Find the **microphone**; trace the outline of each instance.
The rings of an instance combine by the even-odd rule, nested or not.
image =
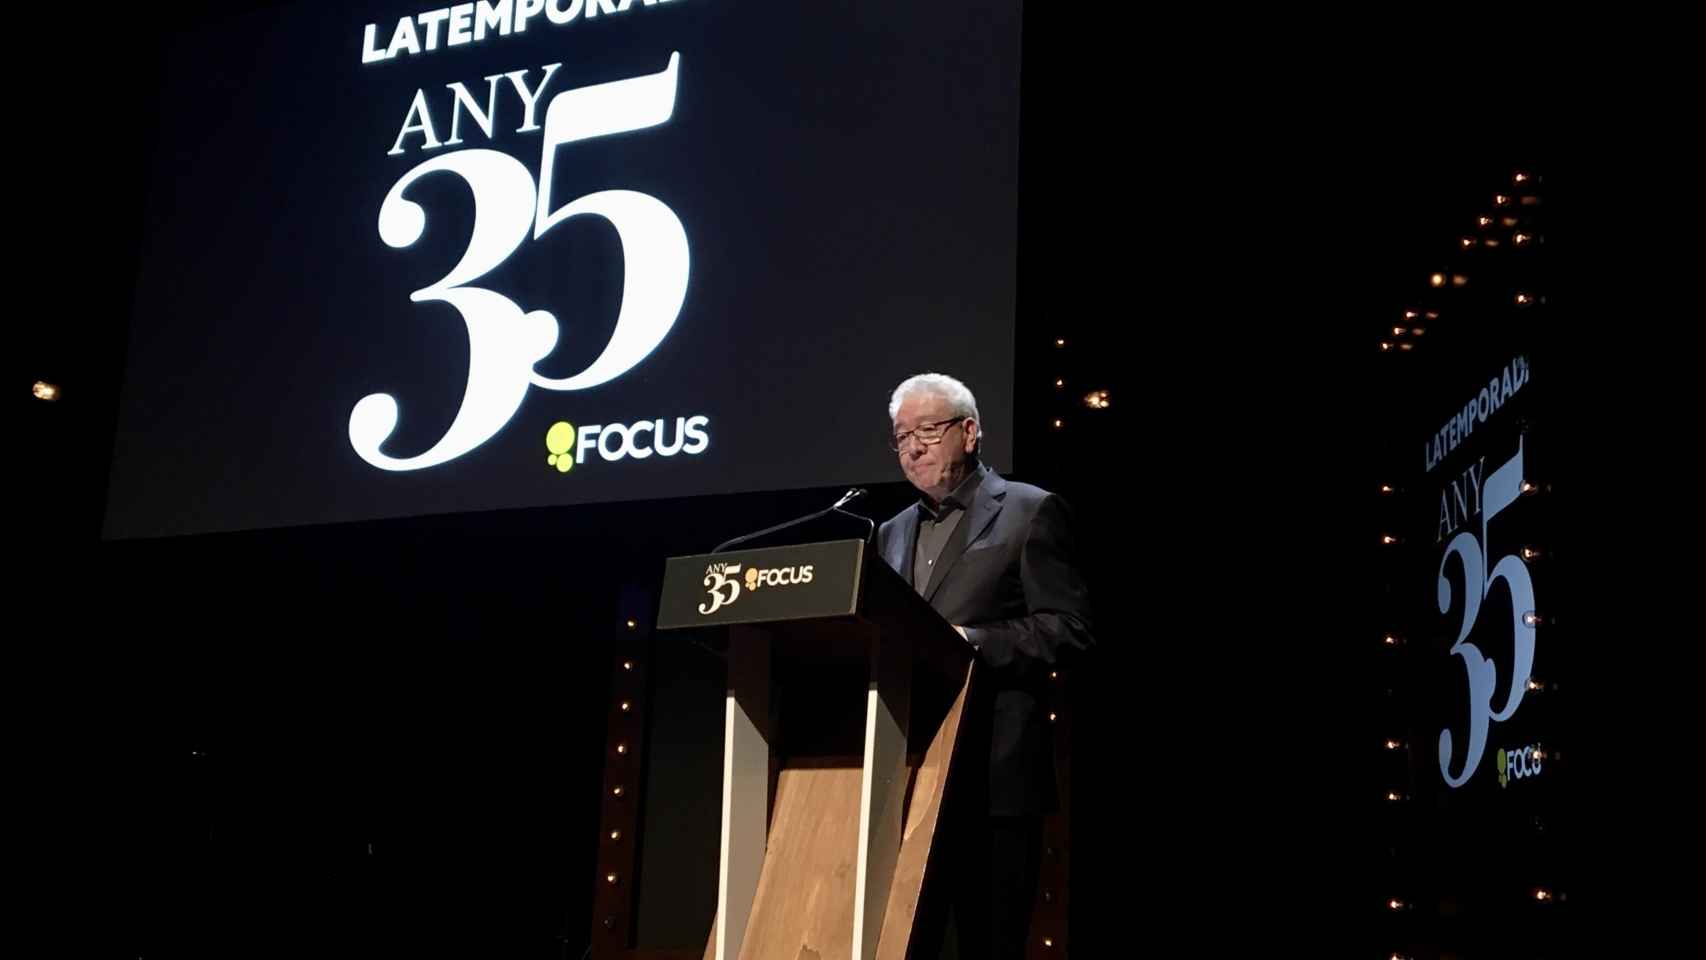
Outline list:
[[[875,524],[873,520],[844,510],[844,506],[866,495],[867,491],[861,488],[851,488],[835,504],[823,510],[726,541],[710,552],[714,554],[746,542],[835,513],[850,517],[863,522],[868,526],[867,541],[874,534]]]

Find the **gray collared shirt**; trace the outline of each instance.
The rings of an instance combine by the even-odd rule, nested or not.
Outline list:
[[[916,591],[921,595],[925,593],[940,555],[972,502],[981,483],[984,469],[981,465],[969,473],[956,488],[940,505],[934,505],[926,498],[921,498],[919,505],[920,520],[913,564],[913,580]]]

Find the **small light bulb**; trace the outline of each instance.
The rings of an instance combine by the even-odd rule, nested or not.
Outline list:
[[[1388,545],[1392,545],[1398,542],[1397,538],[1391,535],[1382,535],[1382,543]]]
[[[632,660],[624,660],[622,666],[625,671],[632,671],[634,667]]]
[[[1387,795],[1387,799],[1390,801],[1395,802],[1400,800],[1400,795],[1395,792],[1389,792]]]
[[[1535,896],[1536,900],[1542,902],[1548,901],[1552,899],[1552,895],[1549,890],[1540,889],[1536,891]]]
[[[1394,492],[1394,488],[1389,485],[1382,485],[1379,490],[1383,494],[1390,494]]]
[[[1435,311],[1427,311],[1424,316],[1427,320],[1438,320],[1439,314]]]
[[[637,627],[637,622],[631,619],[626,621],[626,625],[628,630],[635,630]]]
[[[1049,714],[1049,720],[1051,723],[1057,721],[1057,713],[1051,711]]]
[[[1394,899],[1389,901],[1388,905],[1390,909],[1394,910],[1394,911],[1402,909],[1403,903],[1396,899]]]
[[[1531,691],[1537,691],[1541,690],[1543,685],[1538,680],[1530,679],[1527,685],[1527,689]]]
[[[613,886],[617,884],[619,879],[618,874],[612,872],[605,875],[606,884]]]
[[[1543,620],[1541,616],[1535,612],[1529,611],[1524,614],[1522,618],[1524,625],[1531,627],[1536,627],[1542,624]]]
[[[1506,227],[1514,227],[1519,223],[1519,219],[1514,216],[1506,216],[1501,219],[1501,224]]]
[[[1436,273],[1430,276],[1430,284],[1435,287],[1442,287],[1445,285],[1446,279],[1444,274]]]
[[[1493,221],[1490,217],[1482,216],[1478,218],[1478,225],[1482,227],[1486,227],[1491,225]]]
[[[612,796],[619,798],[623,796],[625,792],[625,787],[618,785],[612,788]]]
[[[1473,238],[1465,237],[1461,239],[1461,244],[1464,249],[1469,249],[1475,245],[1475,241]]]
[[[1526,182],[1529,178],[1528,174],[1521,172],[1519,172],[1514,175],[1513,179],[1515,183],[1520,184]]]
[[[1496,205],[1501,206],[1508,205],[1510,201],[1510,197],[1506,195],[1495,195],[1494,201]]]
[[[1519,305],[1526,305],[1531,302],[1531,298],[1525,293],[1518,293],[1515,298],[1515,302]]]
[[[1392,344],[1389,342],[1381,342],[1380,347],[1383,352],[1389,352],[1392,348]]]
[[[1055,419],[1053,422],[1053,427],[1056,429],[1061,429],[1063,425],[1063,421],[1059,419]]]
[[[1405,311],[1404,315],[1405,319],[1415,319],[1418,314],[1414,311]]]
[[[1394,740],[1389,740],[1385,743],[1387,750],[1397,750],[1402,746],[1401,742]]]
[[[1387,635],[1384,639],[1385,644],[1389,646],[1397,646],[1400,640],[1394,635]]]
[[[627,712],[631,711],[632,705],[630,701],[621,701],[619,706],[622,712]]]
[[[1056,388],[1064,388],[1064,380],[1058,378],[1055,382]]]
[[[1406,342],[1399,345],[1399,349],[1402,351],[1411,351],[1414,347],[1413,343]]]
[[[1518,233],[1513,236],[1513,242],[1518,245],[1525,245],[1530,239],[1528,234]]]
[[[618,841],[621,837],[621,831],[618,829],[612,829],[609,834],[609,839],[613,841]]]
[[[1462,287],[1466,285],[1468,281],[1468,277],[1464,275],[1454,274],[1451,279],[1454,286]]]
[[[1414,336],[1421,336],[1425,334],[1425,328],[1420,327],[1416,327],[1411,329],[1411,334]]]
[[[1066,340],[1063,338],[1057,338],[1054,344],[1058,347],[1064,347],[1066,344]]]
[[[616,752],[620,755],[626,755],[628,751],[628,746],[624,743],[619,743],[616,748]]]
[[[32,391],[35,398],[46,401],[56,401],[59,397],[59,389],[55,385],[42,381],[36,381],[33,385]]]

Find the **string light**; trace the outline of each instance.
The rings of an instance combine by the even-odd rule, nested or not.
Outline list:
[[[621,838],[621,833],[620,829],[612,829],[609,834],[609,839],[613,841],[619,841]]]
[[[628,746],[624,743],[619,743],[616,748],[617,755],[626,755],[628,751]]]
[[[635,620],[630,619],[625,622],[628,630],[633,630],[637,629],[637,624]]]
[[[1436,273],[1430,276],[1430,282],[1432,286],[1437,288],[1445,286],[1446,278],[1444,274]]]
[[[1399,326],[1393,328],[1393,334],[1396,336],[1400,336],[1404,334],[1406,328]]]
[[[1058,389],[1063,388],[1065,383],[1064,379],[1057,378],[1055,382],[1055,387]]]
[[[1066,344],[1066,340],[1063,338],[1057,338],[1055,341],[1055,345],[1059,348],[1063,348]]]
[[[1404,904],[1401,900],[1393,899],[1388,902],[1389,908],[1394,911],[1403,910]]]
[[[632,671],[634,667],[632,660],[625,660],[622,664],[623,671]]]
[[[1485,216],[1478,217],[1478,225],[1484,228],[1489,226],[1493,223],[1492,218]]]
[[[1385,534],[1381,539],[1383,544],[1388,545],[1394,545],[1400,542],[1398,538],[1389,534]]]
[[[1384,637],[1385,646],[1398,646],[1403,642],[1397,635],[1389,634]]]
[[[1049,721],[1052,723],[1057,720],[1057,713],[1051,711],[1049,714]]]
[[[1379,491],[1383,494],[1391,494],[1395,492],[1393,486],[1382,484]]]
[[[1535,890],[1535,899],[1539,902],[1547,902],[1553,899],[1552,893],[1544,888]]]
[[[60,393],[59,388],[55,385],[42,381],[36,381],[33,385],[33,394],[35,398],[50,402],[59,399]]]
[[[1412,336],[1421,336],[1425,334],[1425,328],[1420,327],[1416,327],[1411,329]]]
[[[1505,227],[1516,227],[1520,220],[1514,216],[1506,216],[1501,219],[1501,224]]]
[[[1050,678],[1057,680],[1059,679],[1059,675],[1058,671],[1050,671]]]
[[[1404,311],[1404,318],[1407,320],[1415,319],[1417,317],[1417,313],[1414,311]]]
[[[1520,487],[1522,493],[1526,495],[1536,493],[1539,489],[1539,487],[1525,480]]]
[[[1518,293],[1515,297],[1515,301],[1517,305],[1522,306],[1528,305],[1532,302],[1532,298],[1527,293]]]
[[[1400,741],[1388,739],[1385,743],[1386,749],[1394,751],[1400,749],[1403,745]]]
[[[1058,430],[1063,427],[1063,421],[1059,419],[1055,419],[1053,422],[1053,428]]]
[[[1486,247],[1491,248],[1496,248],[1500,245],[1500,241],[1494,237],[1489,237],[1483,242]]]
[[[1386,796],[1387,800],[1391,802],[1397,802],[1402,799],[1401,795],[1395,792],[1388,792]]]
[[[1468,281],[1468,277],[1460,274],[1454,274],[1451,279],[1454,286],[1461,287],[1466,285]]]
[[[1048,937],[1044,937],[1042,943],[1045,948],[1052,948],[1054,943],[1053,939]]]
[[[613,886],[617,885],[619,878],[618,874],[611,872],[605,875],[606,884]]]
[[[1461,244],[1464,249],[1472,248],[1476,242],[1474,238],[1469,237],[1465,237],[1461,239]]]
[[[1541,625],[1544,619],[1537,613],[1533,611],[1525,612],[1522,618],[1524,624],[1532,628]]]
[[[1513,238],[1513,242],[1517,245],[1525,245],[1530,239],[1528,235],[1523,233],[1516,233]]]
[[[1401,351],[1409,351],[1413,349],[1414,345],[1413,343],[1406,342],[1398,345]]]
[[[621,785],[616,785],[611,792],[613,797],[619,798],[625,795],[625,788]]]
[[[1542,556],[1541,551],[1532,547],[1524,547],[1522,550],[1522,556],[1524,560],[1533,560]]]
[[[1438,312],[1434,311],[1429,311],[1425,313],[1425,318],[1429,320],[1437,320],[1439,316]]]
[[[1524,195],[1520,201],[1521,205],[1526,206],[1537,206],[1540,202],[1540,197],[1533,195]]]
[[[1381,342],[1380,347],[1383,352],[1387,352],[1391,351],[1393,345],[1389,342]]]
[[[1527,686],[1527,690],[1537,692],[1542,690],[1544,685],[1539,681],[1531,678],[1528,682]]]
[[[1494,201],[1495,205],[1500,206],[1505,206],[1509,204],[1511,198],[1507,195],[1500,194],[1495,196]]]
[[[1106,409],[1110,406],[1108,390],[1101,390],[1090,393],[1084,398],[1084,402],[1087,407],[1091,409]]]
[[[1518,172],[1513,176],[1513,181],[1518,184],[1524,183],[1530,178],[1526,173]]]
[[[619,708],[623,712],[630,712],[632,708],[631,702],[625,700],[620,702]]]

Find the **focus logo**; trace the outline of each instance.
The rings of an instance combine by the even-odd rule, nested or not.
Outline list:
[[[1498,777],[1501,787],[1507,787],[1510,779],[1522,779],[1537,776],[1541,773],[1544,753],[1540,745],[1536,744],[1507,752],[1504,748],[1499,750],[1496,756]]]
[[[745,573],[746,586],[749,592],[758,590],[760,586],[778,586],[811,583],[813,576],[813,565],[766,569],[748,568]]]
[[[553,424],[546,434],[547,464],[566,474],[577,463],[586,463],[594,451],[604,460],[613,462],[627,458],[646,459],[654,455],[667,458],[678,454],[697,455],[708,449],[709,437],[705,430],[710,420],[704,416],[676,417],[673,424],[662,418],[630,424],[586,425],[578,428],[565,421]]]

